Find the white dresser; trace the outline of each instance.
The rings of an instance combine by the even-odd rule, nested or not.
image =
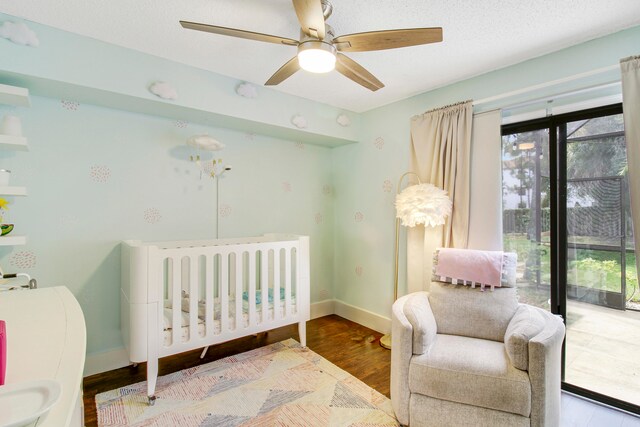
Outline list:
[[[14,291],[0,293],[0,319],[6,321],[7,347],[7,367],[6,384],[14,384],[32,380],[51,379],[58,380],[63,387],[60,399],[47,414],[43,415],[31,425],[41,427],[83,426],[82,382],[86,348],[86,329],[83,313],[76,299],[66,287],[53,287],[32,290]]]

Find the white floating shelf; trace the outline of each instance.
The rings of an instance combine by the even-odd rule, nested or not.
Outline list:
[[[31,105],[29,98],[29,93],[28,89],[24,88],[0,84],[0,104],[5,104],[9,105],[26,107],[30,107]]]
[[[14,235],[10,234],[5,236],[0,236],[0,246],[10,246],[25,245],[27,240],[26,236]]]
[[[17,136],[7,135],[0,134],[0,149],[6,150],[21,151],[29,151],[28,143],[26,138]]]
[[[8,186],[0,186],[0,195],[13,196],[25,196],[27,195],[27,191],[26,187]]]

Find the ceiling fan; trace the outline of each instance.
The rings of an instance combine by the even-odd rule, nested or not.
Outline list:
[[[443,41],[442,28],[420,28],[376,31],[351,34],[336,37],[332,27],[326,23],[333,10],[332,4],[327,0],[293,0],[293,5],[301,26],[300,40],[293,39],[237,29],[223,27],[186,21],[179,21],[183,28],[235,37],[296,47],[299,52],[271,76],[265,85],[277,85],[285,80],[301,69],[316,73],[325,73],[335,69],[346,77],[372,91],[375,91],[385,86],[374,75],[341,52],[359,52],[391,49],[433,43]]]

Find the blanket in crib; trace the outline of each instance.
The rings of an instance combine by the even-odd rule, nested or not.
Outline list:
[[[184,291],[181,300],[181,327],[189,326],[190,297]],[[164,329],[168,330],[172,329],[172,300],[164,300]],[[197,302],[198,314],[198,323],[203,323],[206,316],[206,302],[202,300]],[[220,320],[222,308],[220,298],[214,298],[213,310],[214,320]],[[231,297],[228,301],[228,314],[230,318],[234,318],[236,314],[236,307],[235,298]],[[242,306],[243,313],[249,313],[249,303],[243,297]],[[271,289],[270,290],[268,309],[270,310],[274,309],[274,306]],[[256,311],[259,312],[262,310],[262,301],[260,300],[256,305]],[[284,294],[281,292],[280,308],[284,307]],[[291,304],[295,306],[295,295],[292,295]]]

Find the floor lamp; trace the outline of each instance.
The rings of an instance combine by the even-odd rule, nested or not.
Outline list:
[[[432,227],[444,224],[446,217],[450,215],[452,208],[452,203],[448,196],[447,192],[427,183],[422,183],[418,175],[412,172],[406,172],[399,178],[395,204],[396,210],[395,233],[395,263],[394,286],[394,303],[397,299],[399,268],[399,234],[400,224],[407,227],[414,227],[421,224]],[[404,177],[412,175],[417,178],[418,184],[409,186],[400,192]],[[386,334],[380,340],[380,346],[391,350],[391,334]]]

